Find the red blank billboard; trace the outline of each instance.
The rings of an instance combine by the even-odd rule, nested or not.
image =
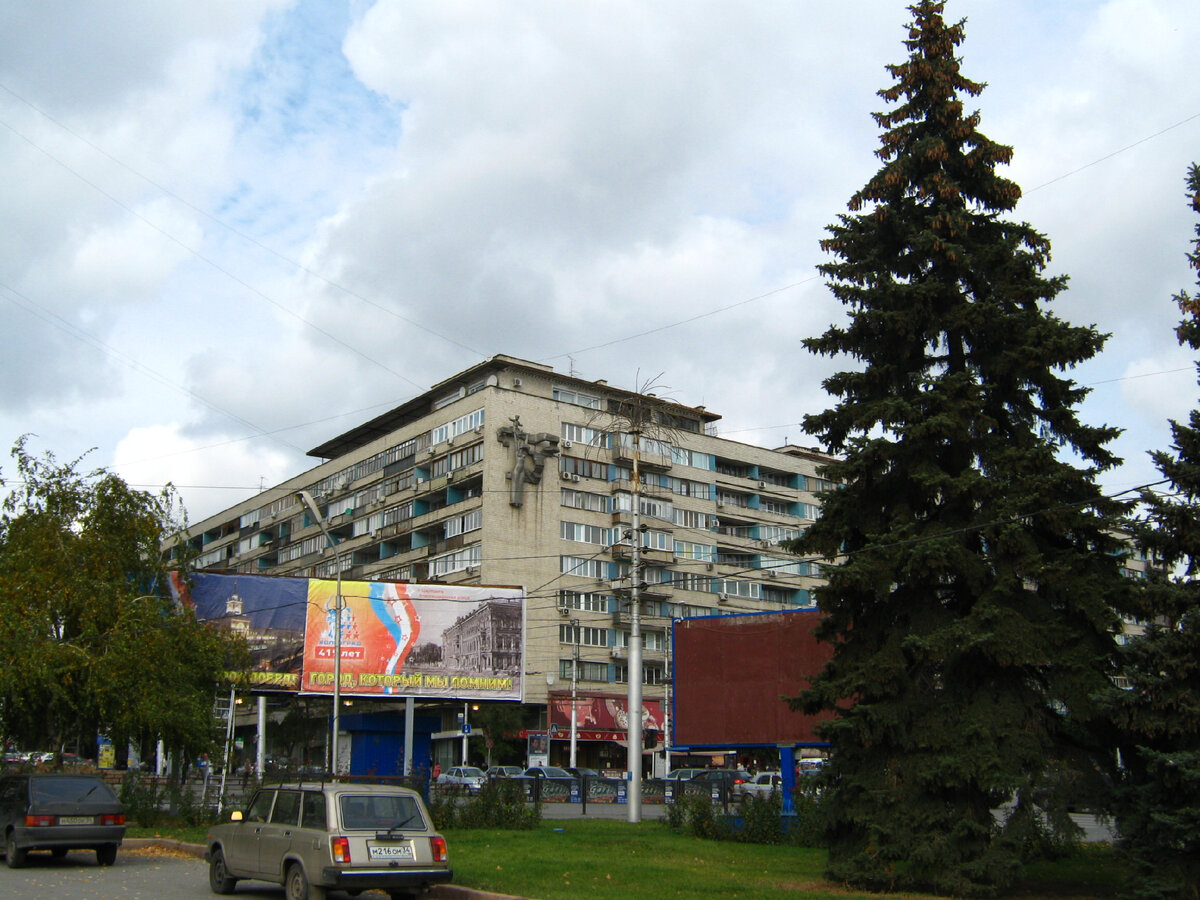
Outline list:
[[[821,643],[812,635],[820,614],[814,610],[796,610],[787,612],[706,617],[676,621],[674,628],[674,691],[673,742],[676,746],[707,747],[820,743],[813,727],[832,716],[828,712],[812,717],[791,710],[784,698],[797,696],[832,655],[832,645]]]

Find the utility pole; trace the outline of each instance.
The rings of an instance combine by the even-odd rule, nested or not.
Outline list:
[[[577,765],[577,690],[579,655],[579,619],[571,619],[573,652],[571,684],[570,744],[569,766],[574,769]]]
[[[336,584],[334,638],[334,663],[333,704],[329,756],[329,772],[336,775],[339,764],[337,743],[340,730],[341,638],[342,634],[344,606],[341,577],[341,554],[336,551],[337,546],[327,528],[312,496],[305,490],[301,490],[296,493],[313,517],[328,543],[335,551]]]
[[[628,684],[627,707],[628,726],[627,730],[628,752],[627,760],[628,796],[627,803],[628,821],[635,824],[641,821],[642,753],[642,641],[640,627],[641,532],[639,459],[640,451],[640,422],[635,421],[631,429],[632,451],[632,465],[631,598],[630,634],[628,651],[627,680]]]

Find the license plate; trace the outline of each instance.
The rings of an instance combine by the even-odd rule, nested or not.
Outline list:
[[[62,825],[90,825],[94,823],[94,817],[88,816],[60,816],[58,822]]]
[[[414,853],[411,844],[399,844],[397,845],[377,845],[369,847],[369,857],[374,860],[393,859],[414,859]]]

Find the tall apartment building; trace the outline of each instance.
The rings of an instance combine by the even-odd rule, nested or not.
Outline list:
[[[772,450],[717,437],[711,427],[720,417],[710,411],[555,372],[551,367],[501,355],[465,370],[401,405],[310,450],[322,462],[300,475],[192,526],[188,535],[204,570],[334,578],[340,565],[343,579],[521,586],[527,591],[523,628],[525,702],[548,709],[543,724],[555,725],[554,704],[575,683],[580,700],[622,697],[627,691],[634,497],[639,497],[641,571],[636,580],[643,640],[643,697],[668,709],[671,619],[724,612],[771,611],[808,606],[819,572],[778,549],[779,542],[796,537],[815,516],[820,493],[830,485],[816,474],[824,454],[795,446]],[[591,729],[588,763],[595,766],[621,729],[619,720]],[[326,538],[294,497],[301,488],[315,497],[338,552],[326,552]]]

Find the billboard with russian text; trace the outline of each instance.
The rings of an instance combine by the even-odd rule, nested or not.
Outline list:
[[[340,605],[337,580],[199,573],[187,587],[177,580],[175,590],[181,600],[192,605],[200,619],[241,634],[250,650],[253,665],[246,678],[251,689],[328,693],[333,691],[336,653],[340,640],[340,689],[343,694],[520,701],[522,697],[523,645],[523,592],[521,588],[342,580]]]

